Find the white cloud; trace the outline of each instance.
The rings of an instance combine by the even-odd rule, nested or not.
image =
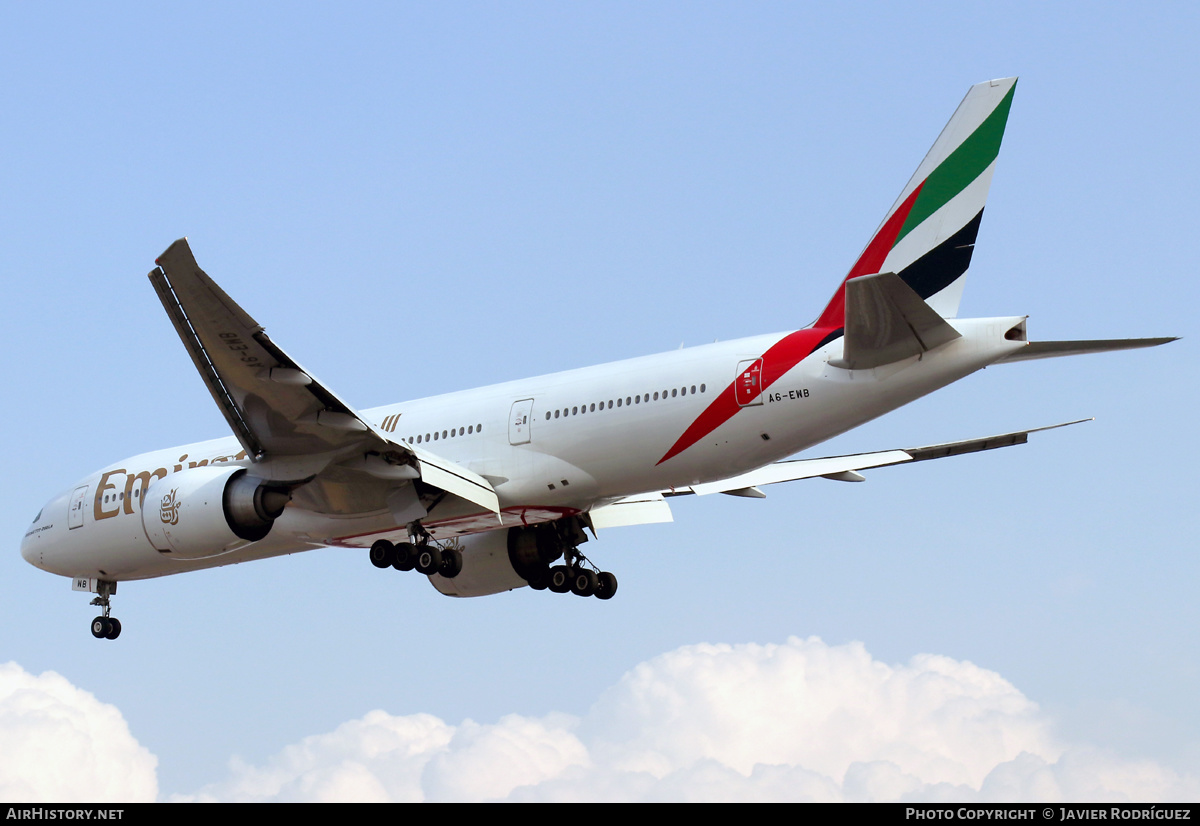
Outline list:
[[[157,798],[156,758],[133,738],[121,713],[114,706],[103,703],[52,671],[35,676],[11,662],[0,666],[0,800],[34,802],[126,802],[153,801]]]
[[[494,724],[435,724],[440,736],[431,739],[415,721],[425,716],[398,718],[379,712],[288,748],[262,768],[234,765],[231,779],[204,791],[215,799],[352,799],[457,800],[850,800],[1143,800],[1200,798],[1200,783],[1152,762],[1129,762],[1099,751],[1064,747],[1052,735],[1049,721],[1033,702],[995,672],[945,657],[921,654],[900,667],[875,661],[860,643],[839,646],[794,638],[781,645],[698,645],[681,648],[640,664],[605,692],[582,719],[555,713],[540,719],[509,714]],[[361,730],[388,729],[394,736],[372,738],[376,745],[368,754],[345,735],[349,725]]]
[[[792,639],[781,645],[699,645],[683,647],[638,665],[601,696],[583,718],[554,713],[541,717],[509,715],[490,725],[467,721],[455,726],[426,714],[397,717],[378,710],[287,747],[261,765],[232,760],[228,779],[179,800],[406,801],[431,800],[747,800],[1147,801],[1200,799],[1200,781],[1149,761],[1129,761],[1107,752],[1056,742],[1048,719],[1037,706],[998,674],[945,656],[919,655],[904,665],[890,666],[873,659],[860,643],[832,647],[817,639]],[[132,741],[118,713],[53,675],[34,678],[9,665],[21,680],[53,682],[58,693],[84,699],[116,721],[126,740],[127,759],[141,758],[153,793],[153,759]],[[4,711],[0,737],[21,728],[41,733],[42,716]],[[66,799],[67,785],[39,787],[43,799]]]
[[[1026,751],[1058,759],[1036,705],[996,673],[943,657],[920,655],[904,666],[890,667],[871,658],[861,643],[832,647],[816,639],[792,639],[782,645],[701,645],[685,647],[637,666],[603,696],[587,717],[598,726],[593,745],[616,765],[662,776],[707,756],[748,776],[757,764],[800,766],[840,781],[854,762],[885,761],[924,781],[979,786],[991,768]]]

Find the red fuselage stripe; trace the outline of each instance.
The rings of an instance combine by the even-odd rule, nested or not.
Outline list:
[[[815,350],[835,330],[810,328],[791,333],[781,339],[764,354],[759,391],[747,400],[753,400]],[[734,416],[741,408],[736,399],[736,377],[693,422],[657,464],[661,464],[694,444]]]
[[[827,336],[844,326],[845,284],[849,279],[878,272],[895,243],[899,233],[923,187],[922,181],[884,223],[858,259],[813,327],[791,333],[772,346],[763,356],[762,378],[758,392],[745,401],[750,402],[814,351]],[[741,409],[736,396],[736,378],[691,424],[657,464],[661,464],[690,447],[730,419]]]

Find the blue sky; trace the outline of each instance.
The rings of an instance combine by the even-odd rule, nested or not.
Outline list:
[[[881,668],[929,654],[998,675],[1027,701],[1058,750],[1029,748],[1047,764],[1092,747],[1118,767],[1149,761],[1200,796],[1200,650],[1196,636],[1195,262],[1197,10],[1190,4],[462,4],[192,4],[7,4],[0,6],[0,66],[4,67],[0,266],[9,295],[0,310],[8,482],[0,510],[11,552],[1,557],[0,662],[15,661],[14,685],[49,670],[119,711],[131,739],[157,758],[154,794],[233,797],[238,773],[379,709],[395,720],[428,714],[457,731],[561,714],[597,765],[595,729],[634,673],[706,644],[729,644],[734,656],[817,636],[835,654],[858,641]],[[448,601],[417,577],[381,574],[363,556],[332,550],[121,587],[114,606],[126,629],[116,645],[91,639],[87,598],[19,559],[19,538],[44,501],[94,469],[132,453],[224,435],[227,430],[143,276],[172,239],[187,235],[201,265],[299,361],[359,408],[811,322],[972,82],[1021,75],[961,311],[963,315],[1029,314],[1033,339],[1177,335],[1184,340],[1158,350],[994,367],[820,448],[813,455],[920,445],[1093,416],[1096,422],[1036,436],[1023,448],[873,472],[862,486],[813,481],[774,488],[764,502],[717,497],[675,503],[675,524],[609,531],[588,551],[621,579],[621,594],[608,604],[521,591],[482,600]],[[749,764],[785,764],[849,786],[836,761],[764,754]],[[687,797],[700,758],[682,749],[660,797]],[[423,796],[509,796],[502,782],[483,792],[424,786]],[[32,747],[22,762],[54,773],[55,755]],[[937,778],[871,751],[864,764],[892,761],[930,788]],[[614,797],[650,793],[611,781]],[[29,718],[0,708],[0,725]]]

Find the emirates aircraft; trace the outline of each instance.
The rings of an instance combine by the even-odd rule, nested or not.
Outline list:
[[[618,526],[670,521],[669,497],[718,493],[762,498],[762,486],[812,477],[859,482],[865,469],[1023,444],[1032,430],[940,445],[824,458],[786,459],[992,364],[1162,344],[1173,339],[1029,342],[1024,316],[959,319],[957,311],[1017,80],[1011,77],[972,87],[816,321],[803,329],[714,344],[358,411],[296,362],[198,266],[186,240],[175,241],[157,260],[149,280],[234,436],[146,453],[116,462],[80,480],[45,505],[23,538],[21,555],[39,569],[70,578],[103,612],[91,622],[94,637],[115,639],[122,630],[109,605],[120,581],[146,579],[331,546],[363,548],[375,567],[420,571],[444,595],[476,597],[522,587],[610,599],[618,589],[615,575],[600,570],[579,550],[592,533]]]

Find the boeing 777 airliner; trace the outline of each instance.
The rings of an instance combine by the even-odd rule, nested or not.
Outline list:
[[[234,436],[131,456],[80,480],[45,505],[22,540],[22,556],[38,568],[71,578],[75,589],[96,593],[92,635],[115,640],[122,626],[109,612],[117,584],[330,546],[362,547],[376,567],[419,571],[447,596],[479,596],[522,587],[610,599],[618,588],[614,574],[597,569],[580,550],[590,530],[670,520],[669,497],[718,493],[761,498],[763,485],[812,477],[860,482],[860,470],[1025,443],[1029,430],[969,441],[828,458],[787,460],[791,456],[995,363],[1164,344],[1169,338],[1034,343],[1027,340],[1025,316],[960,320],[956,314],[1017,81],[1012,77],[972,87],[816,321],[803,329],[726,342],[358,411],[303,369],[197,265],[186,239],[172,243],[148,278]]]

